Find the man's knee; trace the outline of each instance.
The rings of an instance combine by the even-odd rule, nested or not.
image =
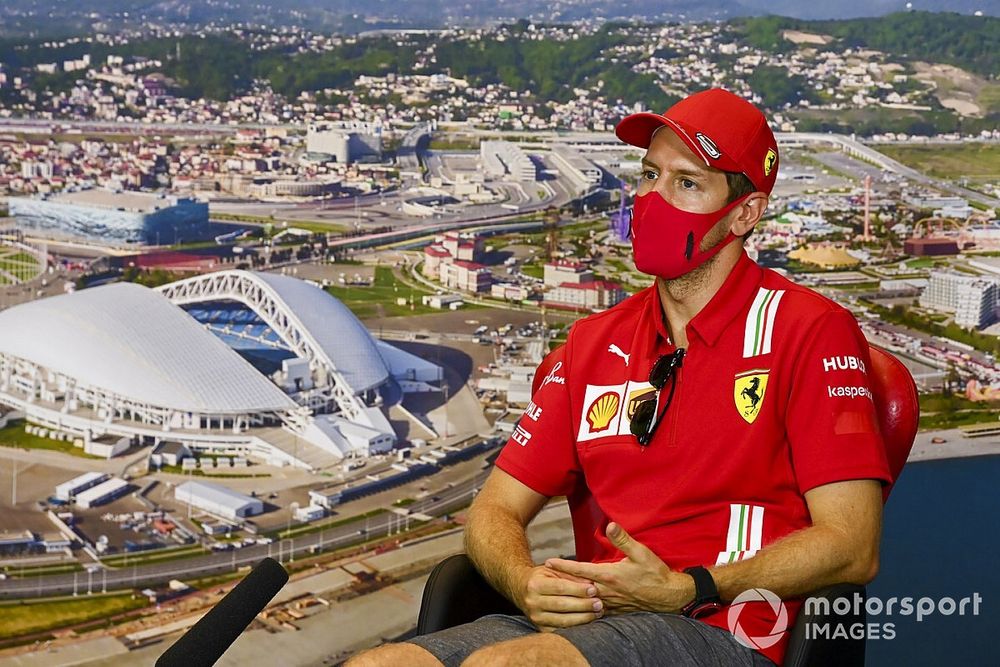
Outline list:
[[[535,665],[561,667],[589,667],[589,663],[573,644],[559,635],[550,633],[541,633],[486,646],[476,651],[463,663],[463,667],[503,667],[508,665],[522,667],[529,667]]]
[[[418,645],[403,642],[387,644],[365,651],[354,656],[345,663],[345,667],[371,667],[405,665],[415,667],[442,667],[442,663],[429,652]]]

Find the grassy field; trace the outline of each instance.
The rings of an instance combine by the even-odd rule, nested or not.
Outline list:
[[[225,222],[245,222],[257,225],[272,225],[272,232],[276,234],[283,230],[286,222],[288,228],[304,229],[312,232],[331,233],[335,234],[345,232],[350,228],[346,225],[332,222],[305,220],[288,220],[277,218],[240,214],[212,213],[210,219]]]
[[[998,420],[998,411],[994,409],[978,409],[976,410],[963,410],[952,412],[946,412],[930,414],[921,414],[919,418],[919,430],[934,430],[955,428],[960,426],[984,424],[996,424]]]
[[[383,317],[406,316],[442,312],[421,304],[421,297],[432,293],[426,290],[406,285],[397,279],[390,267],[376,267],[374,283],[370,286],[328,286],[327,291],[340,300],[360,319]],[[398,305],[395,301],[399,298],[407,299],[407,305]],[[412,298],[412,309],[409,302]]]
[[[960,395],[944,396],[940,394],[933,394],[919,396],[921,411],[919,425],[922,430],[944,429],[973,424],[990,423],[996,423],[1000,414],[1000,407],[996,403],[978,402],[971,401]]]
[[[931,257],[918,257],[905,261],[906,265],[908,269],[925,269],[933,267],[940,262]]]
[[[5,565],[0,567],[8,576],[25,577],[46,576],[55,574],[70,573],[84,570],[83,566],[78,562],[73,562],[27,567],[11,566]]]
[[[148,605],[146,598],[133,598],[131,594],[114,595],[90,596],[83,598],[28,603],[23,601],[0,604],[0,638],[9,638],[68,626],[121,613]]]
[[[38,259],[34,256],[25,252],[17,252],[9,254],[0,254],[0,269],[8,272],[21,279],[29,279],[34,277],[40,270]]]
[[[444,138],[434,138],[429,143],[429,150],[446,151],[478,151],[480,148],[480,140],[474,137],[461,137],[463,138],[445,136]]]
[[[122,567],[136,565],[147,565],[153,563],[159,563],[205,555],[211,552],[199,545],[181,547],[142,552],[118,554],[102,558],[102,562],[110,567]]]
[[[1000,180],[1000,145],[983,143],[963,143],[961,144],[912,145],[898,144],[877,146],[879,151],[911,167],[935,177],[956,180],[964,177],[978,183]]]
[[[15,256],[5,256],[0,258],[0,268],[4,268],[8,270],[31,268],[37,267],[37,261],[33,259],[25,260],[18,258]]]
[[[84,458],[98,458],[85,453],[82,448],[75,448],[71,442],[58,441],[27,434],[24,429],[24,422],[15,422],[0,430],[0,446],[27,449],[36,449],[57,451]]]
[[[520,271],[527,276],[539,279],[543,279],[544,275],[544,267],[539,265],[529,264],[523,264]]]
[[[271,477],[271,473],[262,473],[251,472],[239,473],[235,472],[231,473],[224,472],[216,473],[200,469],[190,470],[185,470],[180,466],[174,466],[164,465],[159,468],[158,472],[182,475],[188,475],[202,477],[225,478],[237,479],[248,478],[264,478]],[[226,470],[241,470],[238,468],[229,468]]]
[[[291,228],[303,229],[315,233],[324,233],[339,234],[349,230],[349,225],[322,221],[311,221],[287,220],[288,227]],[[275,227],[275,234],[283,230]]]
[[[1000,110],[1000,84],[995,83],[991,83],[982,87],[978,93],[976,99],[977,103],[983,108],[992,111]]]

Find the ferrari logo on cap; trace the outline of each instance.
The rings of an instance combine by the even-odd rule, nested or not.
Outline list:
[[[759,414],[765,393],[768,379],[768,370],[756,369],[736,375],[734,387],[734,398],[736,407],[742,418],[749,423],[753,423]]]
[[[763,164],[764,172],[765,176],[769,176],[773,169],[777,161],[777,156],[776,152],[772,149],[768,149],[764,159]]]

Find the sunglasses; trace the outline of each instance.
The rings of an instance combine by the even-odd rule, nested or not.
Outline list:
[[[655,399],[641,402],[636,408],[630,422],[630,431],[637,438],[639,445],[644,447],[650,444],[657,429],[672,401],[676,387],[677,370],[681,367],[686,350],[678,347],[673,353],[661,356],[654,364],[650,372],[648,382],[656,391]],[[670,385],[668,394],[662,409],[658,411],[662,390],[669,381]]]

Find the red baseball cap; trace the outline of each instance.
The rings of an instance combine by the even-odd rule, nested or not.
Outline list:
[[[778,150],[776,141],[764,115],[759,109],[741,97],[721,88],[713,88],[693,94],[671,106],[662,115],[648,112],[636,113],[623,118],[616,128],[616,135],[624,142],[642,148],[649,148],[653,133],[662,126],[669,126],[696,155],[700,156],[708,166],[725,171],[744,173],[758,191],[770,193],[775,183],[778,167]]]

